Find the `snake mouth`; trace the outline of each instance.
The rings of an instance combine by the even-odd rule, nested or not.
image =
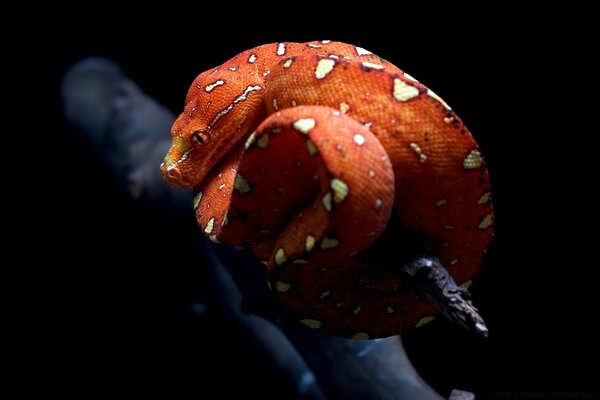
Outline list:
[[[163,177],[167,182],[170,185],[178,188],[185,189],[191,186],[191,183],[184,179],[182,173],[176,165],[170,164],[163,162],[160,167],[161,173]]]

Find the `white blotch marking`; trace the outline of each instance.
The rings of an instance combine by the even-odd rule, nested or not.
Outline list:
[[[203,193],[202,192],[198,192],[194,195],[193,200],[194,209],[197,209],[201,200]]]
[[[262,73],[263,77],[267,77],[271,72],[272,71],[268,70]]]
[[[400,79],[395,77],[394,81],[393,92],[393,96],[396,100],[401,101],[407,101],[418,96],[420,91],[414,87],[409,85]]]
[[[471,285],[474,282],[471,280],[469,280],[460,285],[460,287],[465,288],[463,289],[468,289]]]
[[[339,108],[342,113],[347,113],[347,112],[350,108],[349,104],[345,102],[341,102],[339,105]]]
[[[362,62],[361,65],[365,68],[369,69],[382,70],[385,68],[384,66],[379,64],[368,62]]]
[[[328,192],[323,196],[322,201],[324,207],[328,212],[331,211],[332,207],[331,202],[331,192]]]
[[[455,228],[455,226],[453,225],[445,225],[445,229],[448,230],[454,230]]]
[[[233,72],[237,71],[239,69],[236,67],[230,67],[227,69]]]
[[[302,133],[306,134],[315,127],[316,123],[315,119],[311,118],[302,118],[304,119],[299,119],[292,124],[294,128]]]
[[[313,247],[314,249],[315,242],[315,238],[311,235],[307,235],[305,241],[305,250],[308,252],[312,251]]]
[[[416,153],[419,158],[419,161],[423,163],[427,160],[427,155],[423,153],[420,147],[417,143],[412,142],[410,145],[411,149]]]
[[[319,297],[322,300],[329,296],[331,294],[330,290],[325,290],[327,291],[322,292]]]
[[[235,179],[234,190],[238,190],[241,194],[247,193],[250,191],[250,187],[246,180],[244,179],[242,175],[238,173]]]
[[[309,327],[313,329],[319,329],[322,323],[321,321],[313,319],[301,319],[300,322]]]
[[[427,94],[431,97],[440,102],[443,106],[445,108],[448,110],[451,110],[451,107],[440,97],[434,92],[432,90],[428,89]]]
[[[225,84],[225,81],[220,79],[213,83],[206,86],[205,89],[206,92],[210,92],[217,87]]]
[[[458,263],[459,260],[455,258],[456,259],[453,259],[449,261],[449,265],[452,266]]]
[[[224,216],[222,223],[222,226],[227,226],[228,224],[228,215],[227,212]]]
[[[285,195],[286,193],[285,189],[281,187],[277,187],[276,189],[278,193]]]
[[[215,219],[213,216],[208,222],[204,230],[204,231],[206,234],[210,234],[212,232],[214,225]]]
[[[379,209],[382,205],[382,200],[378,198],[379,199],[376,199],[374,204],[375,208],[375,209]]]
[[[327,44],[331,42],[331,40],[321,40],[322,45],[323,44]]]
[[[325,59],[320,59],[317,64],[315,71],[315,75],[316,79],[322,79],[326,77],[333,69],[335,65],[335,61],[331,59],[327,58],[323,58]]]
[[[339,308],[343,305],[341,304],[343,303],[340,302],[336,303],[335,307],[338,308]]]
[[[273,99],[272,101],[272,105],[274,109],[274,110],[278,110],[279,108],[278,109],[278,104],[277,99]]]
[[[438,200],[435,203],[436,206],[442,206],[446,204],[447,204],[447,199],[445,198],[443,198]]]
[[[291,285],[288,283],[280,281],[277,281],[275,284],[275,288],[277,292],[283,293],[288,291],[290,289]]]
[[[463,162],[463,168],[468,170],[472,169],[476,169],[482,166],[483,162],[483,159],[479,150],[475,149],[473,149],[465,158]]]
[[[386,312],[387,314],[391,314],[395,312],[394,308],[390,306],[387,306],[386,308]]]
[[[221,244],[221,242],[217,239],[216,235],[210,235],[209,238],[211,241],[217,244]]]
[[[285,61],[284,60],[283,67],[285,68],[289,68],[292,64],[294,60],[293,58],[290,58]]]
[[[256,54],[251,54],[248,59],[249,64],[250,63],[254,63],[257,59],[257,58]]]
[[[283,56],[285,53],[286,52],[286,48],[285,43],[279,43],[278,45],[276,54],[279,56]]]
[[[177,164],[184,163],[182,162],[186,161],[189,156],[193,150],[193,148],[192,148],[183,153],[179,159],[177,160]]]
[[[425,317],[418,321],[416,325],[415,324],[415,328],[417,328],[421,327],[426,324],[432,321],[436,317],[429,316],[427,317]]]
[[[287,259],[283,249],[281,248],[280,248],[276,251],[275,256],[275,262],[278,264],[276,265],[281,265],[287,261]]]
[[[263,134],[257,141],[257,146],[260,148],[264,149],[268,146],[269,142],[269,135],[267,134]]]
[[[409,74],[405,72],[404,71],[404,75],[407,79],[418,83],[419,81],[413,77]]]
[[[256,130],[249,135],[244,147],[246,151],[247,150],[251,147],[255,140],[257,134]]]
[[[484,230],[492,226],[494,217],[493,213],[490,213],[483,218],[478,227],[480,228],[478,229]]]
[[[307,45],[312,48],[320,48],[322,47],[316,44],[310,43]]]
[[[339,241],[338,240],[334,238],[324,237],[320,245],[320,248],[323,249],[328,249],[333,248],[339,245]]]
[[[330,187],[332,188],[333,192],[333,201],[338,204],[342,202],[348,195],[349,189],[346,183],[340,179],[336,178],[333,178],[330,183]]]
[[[362,146],[365,142],[365,137],[360,134],[355,134],[353,137],[354,142],[359,146]]]
[[[310,139],[307,139],[306,141],[306,145],[308,152],[311,156],[315,155],[317,153],[317,149],[314,144]]]
[[[354,315],[358,315],[362,310],[362,306],[360,305],[359,305],[352,311]]]
[[[231,111],[235,105],[247,99],[248,94],[254,91],[258,91],[262,89],[262,87],[258,85],[253,85],[255,86],[250,86],[246,87],[243,93],[239,96],[230,104],[226,108],[222,110],[215,116],[211,122],[208,127],[209,130],[225,115]]]
[[[357,340],[367,340],[369,339],[369,335],[367,333],[363,332],[359,332],[352,336],[350,339]]]
[[[361,56],[365,55],[369,55],[373,54],[372,52],[361,47],[357,46],[355,47],[357,55]]]
[[[445,123],[450,124],[454,121],[454,117],[452,116],[448,117],[444,117],[444,119],[443,119]]]
[[[482,205],[487,203],[490,201],[491,193],[489,192],[485,192],[480,198],[477,202],[478,205]]]
[[[371,178],[375,176],[375,172],[372,170],[370,170],[369,173],[369,175]]]
[[[221,190],[224,188],[225,188],[226,185],[224,183],[220,185],[219,185],[218,189]]]

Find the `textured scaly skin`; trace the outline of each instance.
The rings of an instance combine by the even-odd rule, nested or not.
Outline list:
[[[360,47],[338,42],[318,41],[306,43],[271,43],[245,51],[221,65],[198,75],[189,89],[184,110],[172,127],[172,145],[161,168],[166,181],[179,187],[195,187],[194,205],[199,226],[213,242],[248,246],[266,265],[272,293],[290,313],[307,326],[339,336],[360,339],[390,336],[422,324],[438,312],[434,306],[411,295],[397,273],[406,257],[418,253],[438,257],[457,283],[468,285],[479,268],[492,237],[493,217],[487,172],[481,152],[467,127],[441,98],[394,65]]]

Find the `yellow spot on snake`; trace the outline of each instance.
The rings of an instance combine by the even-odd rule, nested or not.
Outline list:
[[[410,146],[413,151],[418,155],[419,159],[419,161],[423,163],[424,162],[427,160],[427,155],[423,153],[419,145],[418,144],[413,142],[414,143],[410,143]]]
[[[201,200],[203,193],[201,192],[199,192],[195,194],[193,198],[193,203],[194,209],[197,209]]]
[[[283,64],[284,69],[285,68],[289,68],[292,64],[293,62],[293,58],[289,58],[291,59],[287,59]]]
[[[386,309],[386,313],[389,314],[393,313],[395,312],[394,308],[390,307],[392,306],[387,306]]]
[[[269,143],[269,135],[267,134],[265,134],[259,138],[257,142],[257,146],[260,148],[264,148],[263,149],[267,147]]]
[[[469,280],[460,285],[460,287],[465,288],[463,289],[468,289],[471,285],[473,281],[471,280]]]
[[[326,77],[333,69],[335,65],[335,61],[333,59],[323,58],[325,59],[320,59],[317,64],[315,71],[315,75],[316,79],[322,79]]]
[[[244,147],[246,151],[247,150],[251,147],[255,140],[257,134],[256,130],[249,135]]]
[[[480,205],[488,203],[490,200],[490,192],[487,192],[483,194],[477,202],[478,205]]]
[[[453,259],[449,261],[449,265],[452,266],[458,263],[459,260],[455,258],[456,259]]]
[[[307,139],[306,141],[306,145],[308,152],[311,156],[315,155],[317,153],[317,149],[314,144],[310,139]]]
[[[407,73],[405,72],[404,71],[404,76],[408,79],[410,80],[418,83],[418,80],[413,77]]]
[[[213,216],[208,222],[204,230],[204,231],[206,234],[210,234],[212,232],[214,225],[215,219]]]
[[[478,227],[480,228],[478,229],[484,230],[490,227],[493,223],[494,216],[493,213],[489,213],[491,214],[486,215],[480,223]]]
[[[444,119],[443,119],[445,123],[449,124],[453,122],[454,121],[454,117],[452,116],[448,117],[444,117]]]
[[[472,169],[476,169],[482,166],[483,162],[483,159],[481,154],[479,150],[475,149],[473,149],[465,158],[463,161],[463,168],[468,170]]]
[[[333,201],[338,204],[342,202],[347,196],[349,191],[347,184],[343,181],[337,178],[333,178],[330,183],[330,185],[333,190]]]
[[[361,56],[366,55],[370,55],[374,53],[370,52],[370,51],[358,46],[356,46],[356,51],[357,55]]]
[[[451,110],[450,106],[440,97],[435,93],[432,90],[428,89],[427,94],[431,97],[440,102],[443,106],[445,108],[448,110]]]
[[[277,281],[275,284],[275,288],[277,292],[283,293],[286,292],[290,289],[291,285],[288,283],[283,282],[281,281]]]
[[[331,211],[332,207],[331,202],[331,194],[332,193],[328,192],[323,196],[322,201],[324,207],[328,212]]]
[[[415,324],[415,328],[418,328],[432,321],[436,317],[429,316],[427,317],[425,317],[418,321],[416,325]]]
[[[319,329],[322,323],[321,321],[313,319],[301,319],[300,322],[313,329]]]
[[[368,334],[364,332],[360,332],[352,336],[350,339],[357,340],[365,340],[369,339],[369,335]]]
[[[369,62],[362,62],[361,65],[366,68],[370,69],[381,70],[385,68],[385,67],[379,64],[377,64]]]
[[[350,108],[349,104],[345,102],[341,102],[339,105],[339,108],[342,113],[347,113],[347,112]]]
[[[358,315],[362,310],[362,306],[360,305],[359,305],[352,311],[354,315]]]
[[[319,297],[320,299],[324,299],[330,295],[332,293],[328,290],[327,290],[323,292],[322,292]]]
[[[247,193],[250,191],[250,187],[247,182],[242,176],[239,172],[236,176],[235,180],[234,189],[239,191],[241,194]]]
[[[279,43],[278,45],[276,54],[279,56],[283,56],[285,54],[286,50],[285,43]]]
[[[418,96],[420,91],[416,88],[407,84],[399,78],[395,78],[394,80],[393,95],[396,100],[401,101],[407,101]]]
[[[445,198],[443,198],[438,200],[435,203],[436,206],[442,206],[446,204],[447,204],[447,199]]]
[[[287,261],[287,259],[283,249],[281,248],[280,248],[276,251],[275,256],[275,262],[278,264],[276,265],[281,265]]]
[[[339,241],[338,240],[334,238],[324,237],[321,243],[320,248],[323,249],[328,249],[333,248],[339,245]]]
[[[365,137],[360,134],[355,134],[353,137],[354,142],[359,146],[362,146],[365,142]]]
[[[217,87],[225,84],[225,81],[219,79],[213,83],[208,85],[205,87],[205,91],[208,92],[212,91],[213,89]]]
[[[305,249],[308,253],[309,252],[314,248],[315,242],[315,238],[311,235],[307,235],[305,241]]]
[[[293,125],[294,128],[302,133],[306,134],[315,127],[316,123],[315,119],[309,118],[303,118],[305,119],[300,119],[294,122]]]

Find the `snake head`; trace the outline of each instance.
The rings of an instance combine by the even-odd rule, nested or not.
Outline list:
[[[171,130],[172,143],[161,167],[161,171],[166,181],[175,187],[186,188],[199,184],[232,147],[247,133],[251,123],[255,120],[263,108],[262,96],[263,88],[256,80],[255,74],[240,75],[236,68],[221,68],[204,72],[198,76],[188,91],[184,112],[175,121]]]
[[[172,141],[171,146],[167,153],[161,166],[161,172],[164,178],[169,184],[183,189],[191,187],[199,183],[209,171],[212,165],[206,163],[206,147],[210,146],[210,134],[207,128],[202,126],[197,121],[193,121],[186,117],[184,112],[174,123],[171,132]]]

